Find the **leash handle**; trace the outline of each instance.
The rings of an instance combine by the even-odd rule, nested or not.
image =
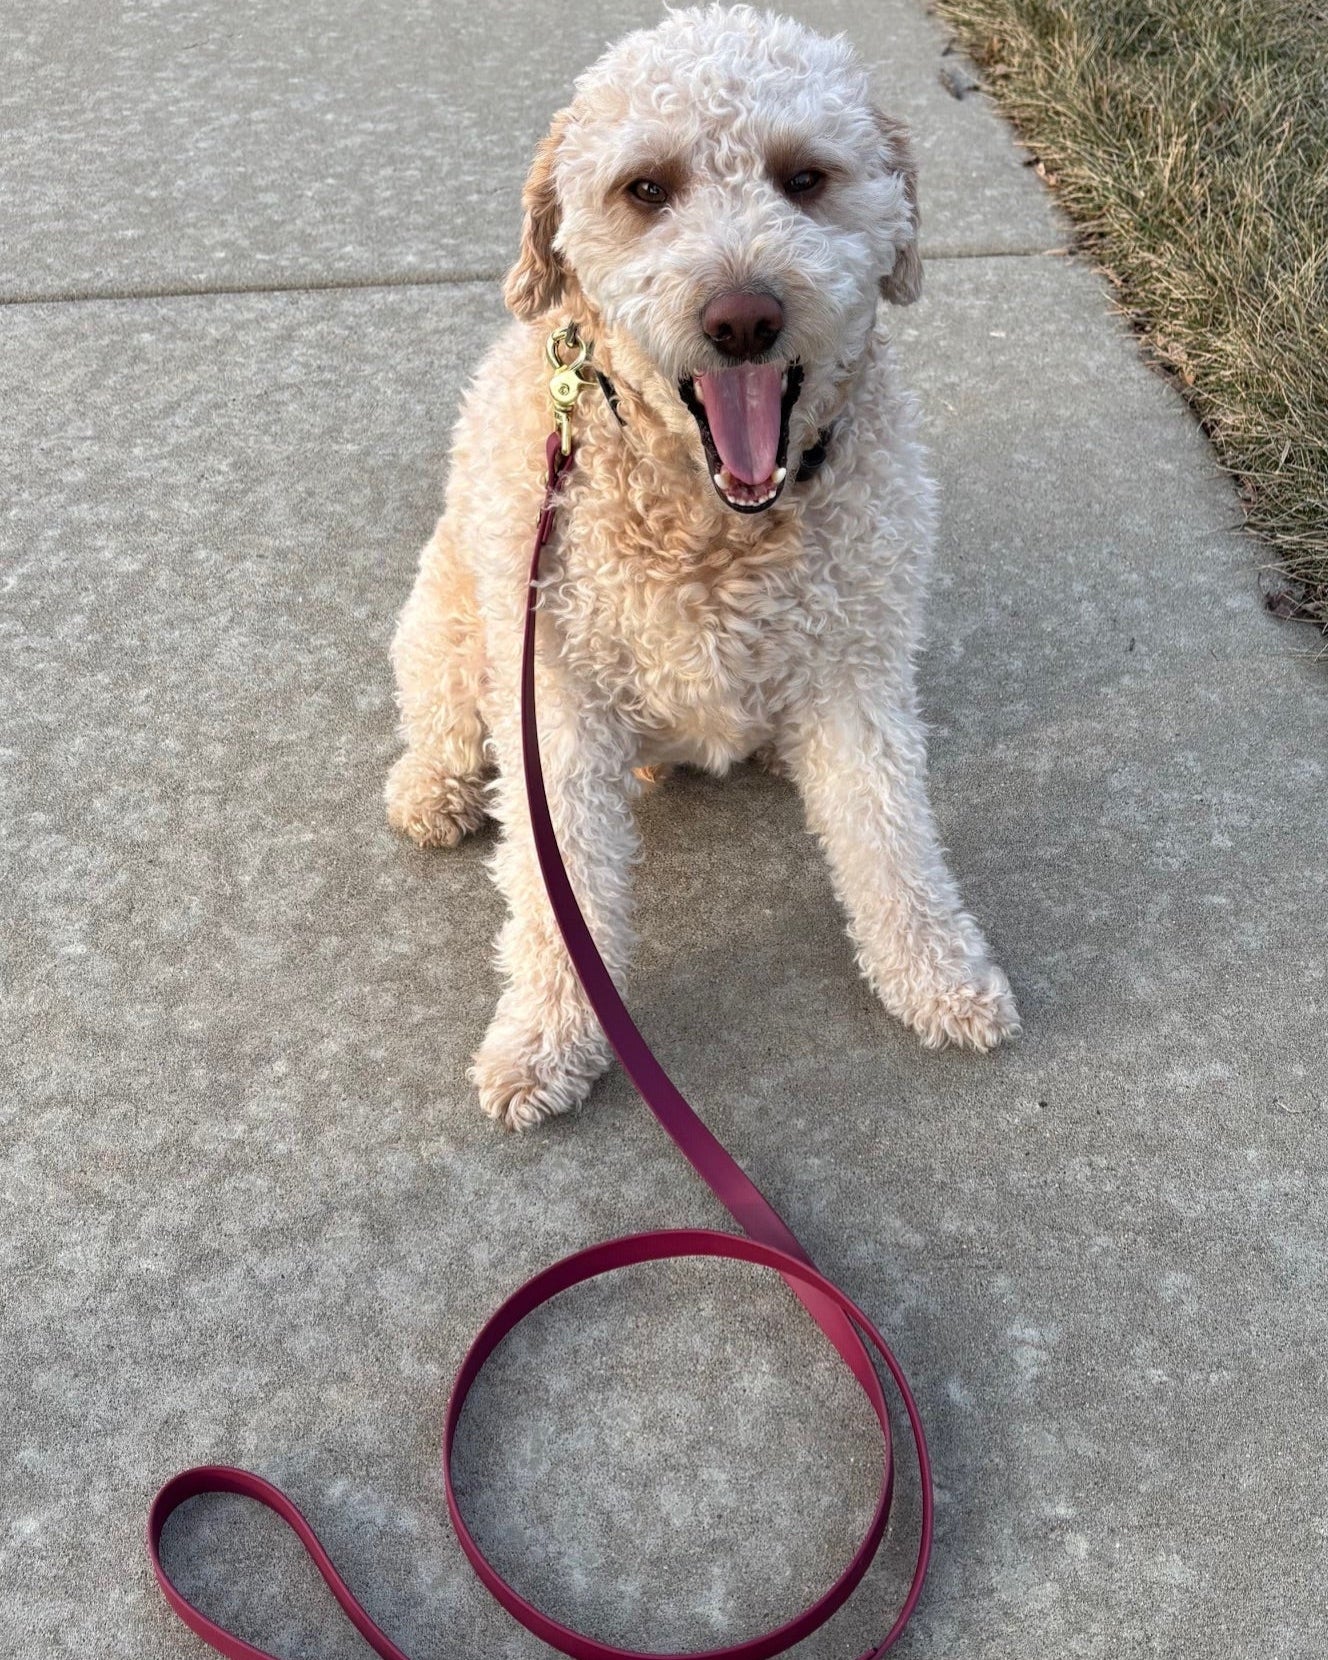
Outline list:
[[[278,1660],[267,1651],[258,1648],[206,1616],[178,1590],[165,1571],[160,1558],[160,1538],[167,1520],[180,1505],[203,1494],[230,1494],[255,1500],[270,1509],[294,1532],[356,1630],[382,1660],[410,1660],[371,1619],[345,1583],[302,1512],[281,1490],[252,1472],[228,1466],[200,1466],[183,1471],[166,1482],[155,1497],[149,1513],[147,1539],[149,1559],[167,1601],[184,1624],[227,1660]]]
[[[449,1401],[443,1433],[442,1474],[448,1512],[463,1552],[493,1597],[527,1629],[574,1660],[771,1660],[818,1629],[853,1593],[876,1554],[888,1524],[894,1489],[894,1454],[888,1407],[872,1353],[892,1376],[903,1402],[922,1485],[919,1542],[909,1590],[885,1638],[858,1660],[880,1660],[903,1632],[921,1595],[932,1543],[934,1501],[928,1454],[920,1416],[899,1362],[866,1314],[816,1268],[790,1229],[672,1083],[635,1025],[593,941],[562,859],[544,786],[536,718],[536,628],[540,558],[552,528],[558,496],[574,461],[560,429],[548,438],[545,500],[536,526],[523,642],[521,682],[523,759],[532,831],[549,901],[586,996],[624,1068],[666,1133],[743,1230],[745,1237],[703,1229],[658,1230],[607,1240],[552,1264],[509,1295],[477,1334],[458,1372]],[[519,1595],[485,1558],[462,1517],[452,1475],[452,1450],[467,1395],[494,1348],[531,1312],[570,1287],[631,1264],[704,1256],[753,1264],[778,1272],[862,1387],[881,1430],[882,1479],[872,1519],[847,1568],[821,1597],[775,1630],[734,1645],[684,1656],[656,1656],[611,1645],[562,1625]],[[159,1491],[149,1512],[147,1548],[153,1570],[169,1604],[185,1624],[226,1660],[277,1660],[202,1614],[172,1583],[160,1559],[160,1540],[166,1521],[179,1506],[200,1494],[229,1493],[257,1500],[280,1517],[300,1540],[348,1618],[381,1660],[407,1660],[355,1599],[298,1507],[276,1487],[251,1472],[224,1466],[201,1466],[174,1475]]]

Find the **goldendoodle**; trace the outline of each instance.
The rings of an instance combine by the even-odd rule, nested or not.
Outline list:
[[[639,846],[633,810],[645,769],[682,761],[719,772],[763,749],[793,778],[826,854],[862,970],[884,1005],[928,1043],[989,1048],[1019,1028],[1011,992],[949,875],[930,812],[913,668],[934,519],[934,490],[877,303],[909,304],[920,292],[915,176],[905,131],[873,105],[867,74],[849,45],[748,6],[673,11],[654,29],[629,35],[586,72],[538,148],[524,193],[524,228],[504,297],[516,318],[483,359],[456,426],[445,514],[426,548],[392,648],[406,746],[385,787],[390,821],[421,845],[454,844],[491,812],[503,827],[492,870],[511,910],[496,946],[506,985],[471,1072],[485,1112],[517,1129],[581,1102],[608,1061],[607,1045],[574,975],[544,896],[529,828],[520,761],[518,663],[531,542],[544,491],[550,330],[575,322],[600,378],[576,409],[576,458],[546,558],[537,643],[541,741],[555,824],[572,880],[609,970],[622,981],[631,947],[630,886]]]

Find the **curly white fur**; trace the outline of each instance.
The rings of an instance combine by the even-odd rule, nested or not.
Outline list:
[[[544,338],[555,323],[574,319],[621,394],[621,427],[597,392],[583,395],[577,414],[578,456],[548,552],[537,648],[541,741],[555,824],[574,885],[611,973],[627,971],[638,768],[682,760],[717,771],[770,747],[802,791],[809,823],[823,842],[861,968],[886,1007],[931,1044],[988,1048],[1019,1028],[1010,989],[957,895],[932,824],[912,666],[935,511],[911,398],[901,389],[877,302],[915,299],[920,283],[913,171],[903,130],[873,107],[865,72],[848,46],[749,7],[673,11],[656,29],[629,35],[586,73],[540,147],[526,187],[522,250],[505,289],[516,318],[482,363],[456,428],[446,511],[427,547],[392,648],[407,748],[386,783],[390,821],[421,844],[453,844],[492,811],[504,827],[492,868],[511,910],[497,945],[506,988],[472,1071],[485,1111],[515,1129],[580,1102],[609,1059],[547,907],[529,830],[520,765],[517,665],[530,542],[541,496],[548,409]],[[712,489],[696,423],[679,396],[679,379],[717,367],[700,315],[715,293],[737,288],[776,294],[786,315],[779,356],[800,361],[806,377],[789,425],[789,476],[824,427],[834,429],[825,465],[759,515],[737,514]],[[674,184],[666,211],[642,215],[623,185],[663,167]],[[805,207],[779,189],[780,173],[814,164],[830,175],[823,193]]]

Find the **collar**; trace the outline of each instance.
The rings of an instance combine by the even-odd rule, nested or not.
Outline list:
[[[827,459],[827,452],[834,430],[833,425],[820,431],[815,445],[804,451],[794,481],[796,483],[804,483],[814,476]],[[594,373],[609,408],[620,427],[625,427],[626,423],[621,412],[619,395],[614,384],[604,372],[595,367]]]

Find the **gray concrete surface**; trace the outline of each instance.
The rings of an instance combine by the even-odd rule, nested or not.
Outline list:
[[[659,16],[657,0],[500,0],[354,5],[345,0],[289,5],[260,0],[85,6],[74,0],[10,0],[7,73],[0,81],[5,233],[0,250],[0,298],[32,298],[385,282],[450,281],[468,274],[495,277],[511,259],[513,222],[532,149],[577,74],[611,38]],[[936,35],[913,4],[818,0],[800,14],[828,32],[846,30],[880,70],[881,91],[892,109],[915,125],[929,182],[925,246],[932,252],[1041,250],[1061,239],[1037,184],[1008,145],[994,145],[980,102],[956,99],[941,86]]]
[[[394,737],[385,641],[439,499],[447,430],[466,364],[501,318],[493,285],[459,279],[506,257],[524,152],[573,67],[612,29],[607,6],[480,32],[481,11],[369,8],[19,9],[5,90],[9,297],[289,282],[299,291],[15,304],[0,308],[3,862],[6,921],[0,1173],[0,1605],[10,1654],[199,1654],[159,1601],[140,1548],[153,1489],[183,1462],[244,1462],[289,1485],[379,1619],[416,1658],[538,1652],[470,1577],[441,1513],[435,1446],[451,1370],[492,1304],[550,1257],[619,1230],[720,1219],[616,1074],[579,1117],[518,1141],[480,1121],[462,1076],[493,997],[485,842],[428,856],[386,832],[377,796]],[[830,1270],[897,1341],[934,1439],[939,1499],[937,1560],[906,1656],[1320,1657],[1328,1614],[1324,1189],[1325,682],[1302,637],[1264,617],[1232,494],[1178,401],[1140,365],[1097,280],[1066,260],[1021,253],[1060,236],[999,123],[937,89],[939,39],[907,0],[802,7],[883,57],[899,38],[897,98],[919,124],[933,256],[926,300],[897,323],[928,417],[945,516],[925,683],[938,809],[958,872],[1021,996],[1027,1035],[995,1059],[924,1054],[856,981],[822,867],[787,788],[759,774],[674,780],[648,803],[635,1011],[676,1076]],[[778,1288],[734,1271],[684,1268],[581,1293],[509,1343],[472,1409],[463,1467],[477,1531],[525,1590],[611,1639],[661,1647],[727,1642],[788,1612],[844,1560],[868,1504],[870,1445],[857,1403]],[[167,1553],[183,1585],[291,1659],[361,1653],[283,1537],[246,1507],[197,1503],[172,1528]],[[807,1655],[852,1656],[881,1630],[904,1563],[915,1494],[907,1478],[892,1549]]]

